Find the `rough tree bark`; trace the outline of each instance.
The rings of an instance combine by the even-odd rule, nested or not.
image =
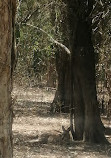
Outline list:
[[[6,1],[0,0],[0,19],[1,23],[0,28],[0,158],[12,158],[13,154],[12,149],[12,112],[11,93],[12,88],[11,83],[11,60],[12,42],[12,31],[13,33],[12,24],[12,16],[14,19],[14,14],[12,13],[16,12],[14,10],[16,1],[14,0],[4,0]]]
[[[74,109],[74,113],[75,135],[75,139],[78,140],[82,140],[84,136],[84,140],[88,142],[99,143],[107,143],[107,141],[104,135],[104,128],[100,118],[99,110],[97,100],[96,84],[95,77],[95,55],[93,47],[92,38],[91,40],[92,34],[91,22],[92,20],[90,16],[93,7],[94,1],[92,0],[87,1],[85,0],[81,1],[77,0],[69,0],[71,1],[67,1],[68,9],[69,22],[70,34],[70,40],[72,56],[72,62],[73,86],[73,91]]]

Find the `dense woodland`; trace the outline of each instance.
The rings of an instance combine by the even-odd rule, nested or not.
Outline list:
[[[110,1],[106,0],[106,1],[76,1],[54,0],[53,2],[49,0],[41,1],[28,0],[24,1],[19,1],[17,8],[17,14],[15,27],[17,63],[14,78],[15,76],[15,81],[21,85],[27,84],[31,86],[50,87],[57,88],[54,100],[51,106],[51,112],[71,112],[71,121],[74,115],[75,133],[71,122],[73,138],[79,140],[83,139],[84,127],[87,131],[86,137],[86,141],[97,142],[101,142],[103,138],[101,132],[104,129],[99,118],[99,107],[103,114],[109,115],[110,111],[110,94],[111,96],[110,87],[111,86],[110,79],[110,65],[111,57],[110,53],[111,51],[110,47],[111,29],[111,6]],[[98,128],[95,134],[95,128]],[[98,121],[97,125],[93,124]],[[89,118],[91,118],[91,122],[89,122]],[[92,135],[92,139],[88,137]],[[99,138],[96,134],[101,136]]]
[[[59,83],[59,78],[65,78],[63,73],[64,73],[71,68],[67,68],[70,56],[65,48],[68,48],[71,53],[70,44],[71,46],[72,39],[69,38],[71,31],[70,24],[71,18],[68,6],[70,10],[73,6],[72,3],[67,5],[66,1],[56,1],[58,0],[53,1],[47,0],[44,2],[31,0],[23,1],[21,0],[17,5],[17,11],[15,27],[16,47],[16,61],[14,67],[16,64],[16,69],[15,74],[17,82],[21,85],[26,84],[30,84],[28,81],[31,80],[31,86],[40,85],[38,86],[56,87]],[[88,5],[93,5],[93,10],[91,7],[91,15],[86,15],[89,17],[81,17],[84,18],[91,18],[92,22],[91,26],[92,30],[91,39],[92,40],[95,54],[96,74],[96,85],[99,91],[104,91],[104,87],[108,90],[109,84],[110,86],[109,79],[110,77],[108,72],[110,71],[110,11],[110,1],[100,1]],[[83,14],[83,11],[86,12],[85,9],[87,10],[86,6],[81,6],[84,4],[80,4],[80,9],[78,9],[78,13],[80,11],[81,14]],[[79,8],[79,1],[76,7]],[[80,39],[83,35],[82,31],[80,37]],[[79,29],[83,31],[83,28]],[[59,45],[63,43],[63,46]],[[84,15],[77,15],[82,16]],[[59,42],[59,44],[56,43]]]
[[[4,112],[0,114],[0,118],[4,118],[6,121],[1,128],[6,129],[4,136],[0,137],[5,139],[0,145],[0,158],[7,158],[7,155],[12,158],[12,133],[11,129],[12,121],[12,107],[5,119],[4,115],[11,103],[11,87],[34,88],[45,89],[55,91],[54,98],[50,105],[50,115],[52,116],[63,113],[69,115],[69,126],[66,131],[63,126],[62,128],[64,132],[71,132],[72,139],[74,142],[79,141],[83,141],[88,143],[107,144],[111,143],[106,139],[105,132],[106,128],[102,121],[103,118],[108,119],[110,124],[111,114],[111,4],[110,0],[52,0],[17,0],[15,10],[15,1],[11,0],[8,8],[0,0],[1,14],[0,18],[5,20],[3,22],[4,26],[9,26],[7,30],[4,34],[8,32],[7,36],[7,40],[11,41],[10,44],[10,49],[7,45],[7,41],[4,45],[7,48],[6,61],[3,55],[3,45],[1,45],[0,63],[2,66],[0,70],[2,78],[1,80],[0,95],[0,107],[2,107],[2,103],[4,103]],[[9,16],[6,18],[4,11],[8,12]],[[1,25],[0,32],[5,31]],[[12,68],[10,69],[7,68],[7,63]],[[3,98],[7,98],[6,104],[3,99]],[[4,62],[7,62],[5,69],[4,67]],[[4,95],[1,93],[4,88]],[[7,153],[4,151],[8,148]],[[8,19],[12,19],[9,23]],[[10,125],[8,128],[7,124]],[[3,149],[7,146],[5,150]]]

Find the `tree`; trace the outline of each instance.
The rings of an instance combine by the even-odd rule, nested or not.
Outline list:
[[[22,23],[27,23],[27,20],[31,22],[28,26],[32,24],[38,26],[33,28],[41,28],[41,30],[49,31],[48,33],[54,36],[53,30],[55,30],[55,39],[62,41],[63,44],[70,48],[71,54],[71,58],[59,48],[57,50],[56,57],[57,61],[56,64],[58,75],[58,88],[55,99],[56,101],[60,99],[60,104],[66,105],[65,97],[69,96],[68,97],[67,105],[70,106],[70,101],[69,99],[71,95],[71,107],[74,111],[75,131],[74,138],[77,140],[83,140],[83,134],[85,134],[85,140],[89,142],[96,142],[98,143],[103,142],[107,142],[104,136],[104,128],[101,121],[99,113],[98,105],[97,101],[96,80],[95,75],[96,77],[95,64],[95,56],[94,49],[92,41],[92,14],[94,6],[94,1],[90,0],[86,1],[86,0],[81,1],[79,0],[69,0],[71,1],[66,0],[62,1],[63,0],[59,1],[66,3],[67,9],[67,15],[69,20],[68,22],[70,42],[66,35],[66,31],[64,31],[66,28],[64,20],[64,12],[63,15],[63,24],[58,25],[52,28],[52,23],[48,22],[49,16],[45,18],[38,19],[44,23],[45,20],[46,24],[42,28],[37,25],[38,21],[34,19],[36,16],[32,16],[34,12],[30,13],[30,7],[35,8],[28,3],[29,13],[25,12],[26,15],[25,22],[23,18]],[[39,34],[34,41],[33,36],[33,30],[25,25],[22,25],[22,34],[21,32],[22,37],[25,30],[32,32],[30,35],[30,40],[29,39],[26,41],[27,37],[22,38],[24,50],[27,52],[34,50],[34,47],[36,48],[37,51],[39,47],[37,40],[35,40],[39,37],[40,33]],[[57,18],[59,19],[60,12],[58,10],[55,15],[51,18],[54,18],[53,23],[57,22]],[[33,43],[33,47],[27,47],[31,41]],[[42,37],[47,45],[47,40],[46,36]],[[37,14],[41,11],[44,15],[44,12],[39,7]],[[68,95],[67,86],[70,87],[69,90],[71,89],[71,93],[70,91]],[[42,44],[42,38],[38,38]],[[52,6],[52,1],[51,3],[46,6]],[[30,49],[31,50],[27,50],[26,47]],[[30,59],[29,56],[28,54],[28,59]],[[71,80],[69,85],[69,80]],[[45,0],[48,2],[50,1]],[[67,20],[66,23],[67,25]],[[59,33],[59,38],[58,36]],[[71,62],[71,67],[70,66]]]
[[[70,76],[71,78],[70,69],[70,56],[65,49],[63,49],[57,45],[55,45],[56,53],[55,52],[56,60],[56,65],[57,77],[57,81],[58,81],[56,93],[52,104],[52,108],[51,111],[56,112],[62,112],[69,113],[70,95],[71,97],[70,91],[71,93],[71,87],[70,80],[71,82]],[[62,1],[55,0],[52,6],[51,15],[51,17],[52,25],[55,26],[55,38],[59,40],[68,48],[69,48],[68,31],[67,12],[65,3]]]
[[[88,0],[90,1],[82,0],[84,1],[74,0],[69,0],[71,1],[66,1],[67,5],[69,21],[70,37],[70,44],[72,56],[71,58],[72,60],[72,76],[73,82],[72,80],[73,85],[71,86],[75,87],[72,89],[73,97],[74,114],[75,134],[75,139],[78,140],[82,140],[84,136],[85,141],[89,142],[100,143],[107,143],[107,141],[104,135],[104,128],[100,118],[99,110],[98,106],[97,97],[95,73],[95,55],[92,40],[92,19],[91,14],[93,10],[94,0]]]
[[[110,76],[109,78],[110,72],[110,68],[111,60],[110,62],[111,56],[111,46],[110,48],[111,41],[111,31],[110,33],[111,27],[111,6],[110,8],[111,2],[108,0],[104,0],[106,1],[101,1],[101,4],[98,0],[95,5],[95,9],[93,12],[93,26],[92,24],[93,30],[94,39],[93,37],[94,45],[94,47],[97,55],[96,55],[98,60],[96,66],[97,85],[97,89],[99,93],[98,97],[102,109],[102,104],[105,110],[105,113],[103,114],[107,114],[108,112],[108,108],[109,110],[111,106],[110,102],[108,105],[108,100],[106,100],[104,96],[105,94],[109,95],[109,103],[110,101],[111,96],[110,89]],[[103,103],[104,101],[104,105]]]
[[[38,0],[35,3],[35,0],[28,0],[24,1],[20,1],[19,3],[20,3],[18,8],[16,26],[16,37],[19,42],[17,47],[18,57],[17,68],[16,66],[15,77],[18,84],[17,78],[21,78],[20,83],[22,86],[24,82],[26,85],[28,80],[32,85],[50,86],[48,87],[55,86],[56,79],[55,64],[55,57],[54,55],[55,51],[53,46],[53,42],[51,42],[45,32],[46,32],[53,37],[53,26],[51,25],[50,18],[50,13],[49,11],[52,4],[52,0],[46,0],[42,1]],[[52,71],[52,73],[49,72]]]
[[[9,1],[7,0],[5,2],[1,0],[0,1],[0,18],[2,22],[0,26],[0,38],[1,36],[0,43],[0,84],[0,158],[12,158],[13,153],[12,150],[12,112],[11,93],[12,87],[11,82],[11,61],[12,45],[13,39],[12,41],[13,29],[13,24],[15,15],[16,1],[14,0]]]

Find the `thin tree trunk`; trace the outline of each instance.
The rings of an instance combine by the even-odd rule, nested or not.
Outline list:
[[[70,73],[70,60],[68,55],[64,52],[59,52],[62,50],[57,50],[59,51],[56,55],[56,69],[58,76],[58,84],[57,89],[54,100],[53,99],[53,104],[57,105],[56,106],[56,111],[60,112],[61,111],[67,113],[69,112],[70,98],[70,94],[71,96],[70,91],[71,93],[70,88],[70,79],[71,81],[70,76],[71,78]]]
[[[56,106],[55,109],[55,111],[61,112],[60,111],[67,113],[69,113],[70,106],[71,86],[70,81],[71,81],[70,64],[70,58],[69,54],[66,53],[65,50],[61,49],[60,47],[56,46],[57,50],[56,55],[56,69],[58,77],[58,82],[57,89],[54,100],[53,101],[52,105]],[[61,13],[61,23],[59,23],[59,30],[56,30],[56,33],[61,32],[61,35],[63,39],[63,41],[62,43],[67,47],[69,47],[68,33],[67,22],[66,8],[59,8]],[[52,23],[56,22],[57,24],[56,13],[55,15],[53,10],[52,17]],[[58,29],[58,27],[55,28]]]

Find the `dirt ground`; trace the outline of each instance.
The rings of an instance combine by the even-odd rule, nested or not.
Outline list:
[[[13,138],[14,146],[14,158],[110,158],[111,156],[111,145],[95,145],[89,144],[82,142],[74,142],[70,139],[69,141],[61,139],[62,133],[62,128],[60,127],[64,126],[67,129],[69,126],[69,118],[68,114],[57,114],[51,115],[50,112],[50,105],[54,97],[55,91],[54,89],[50,89],[44,88],[45,89],[35,88],[25,88],[25,89],[15,86],[14,87],[13,92],[12,94],[14,102],[14,113],[13,128],[13,132],[14,140]],[[108,132],[106,136],[111,143],[111,131]],[[109,126],[108,121],[104,119],[104,124],[105,122],[107,126]]]

